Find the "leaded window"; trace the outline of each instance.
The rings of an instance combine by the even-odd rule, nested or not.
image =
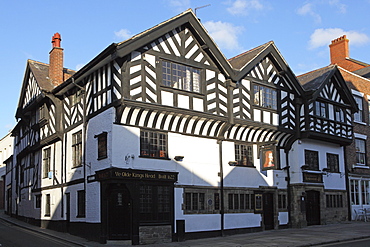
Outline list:
[[[239,144],[235,144],[235,160],[237,161],[237,165],[240,166],[253,166],[253,147],[250,145]]]
[[[49,175],[49,174],[51,167],[51,148],[47,148],[43,150],[43,178],[47,178]]]
[[[340,155],[336,154],[327,153],[327,167],[330,171],[331,172],[339,172],[339,156]]]
[[[267,87],[259,85],[254,85],[253,90],[254,88],[254,104],[261,107],[277,110],[277,91],[274,89]]]
[[[315,104],[315,115],[321,117],[327,118],[328,116],[327,103],[316,101]]]
[[[178,89],[183,90],[200,93],[201,92],[200,85],[200,69],[198,69],[188,66],[168,61],[162,61],[162,73],[163,85],[166,86]]]
[[[167,134],[158,132],[148,131],[142,130],[140,136],[140,153],[141,157],[163,158],[167,158]]]
[[[305,166],[307,166],[307,169],[310,170],[319,170],[319,162],[318,151],[306,150],[305,151]]]
[[[80,131],[72,135],[72,140],[73,158],[73,167],[77,167],[82,165],[82,131]]]
[[[171,187],[169,186],[142,185],[141,185],[140,184],[139,197],[139,204],[140,220],[143,222],[168,222],[171,218],[171,204],[172,200],[171,191]]]

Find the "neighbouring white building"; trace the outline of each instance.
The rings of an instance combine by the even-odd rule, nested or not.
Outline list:
[[[16,116],[19,121],[13,132],[15,139],[14,155],[6,176],[7,198],[6,211],[12,215],[38,225],[75,234],[104,243],[108,240],[128,240],[133,244],[175,241],[192,238],[328,223],[348,219],[347,197],[342,148],[352,142],[352,114],[357,107],[336,66],[297,79],[272,41],[228,60],[223,55],[192,11],[188,10],[175,17],[120,43],[110,45],[79,71],[63,69],[63,51],[58,32],[53,37],[49,64],[28,60]]]

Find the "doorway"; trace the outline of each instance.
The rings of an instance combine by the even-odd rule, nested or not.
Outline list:
[[[318,191],[306,191],[306,215],[307,225],[319,225],[320,223],[320,192]]]
[[[115,184],[111,186],[109,191],[107,213],[108,215],[107,220],[108,234],[108,238],[112,240],[127,240],[131,239],[131,199],[130,194],[127,188],[124,184]]]
[[[264,193],[263,196],[263,221],[265,229],[265,230],[269,230],[274,229],[274,208],[273,197],[273,193]]]

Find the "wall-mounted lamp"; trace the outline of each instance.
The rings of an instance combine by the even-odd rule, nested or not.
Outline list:
[[[302,170],[306,170],[310,167],[308,165],[304,165],[302,166],[301,167]]]
[[[230,161],[227,163],[231,166],[235,166],[239,163],[236,161]]]
[[[331,172],[330,168],[324,168],[323,167],[322,172],[324,172],[324,173],[328,178],[331,174]]]
[[[185,156],[176,156],[173,158],[177,161],[182,161],[184,157]]]

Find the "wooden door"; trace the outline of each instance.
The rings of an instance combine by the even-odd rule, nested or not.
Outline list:
[[[131,200],[129,192],[125,185],[120,186],[114,186],[110,192],[108,203],[108,238],[114,240],[112,239],[119,240],[126,240],[131,239]]]
[[[265,230],[275,229],[274,228],[274,211],[273,194],[271,193],[264,193],[263,196],[263,219]]]
[[[306,194],[306,215],[307,225],[319,225],[320,223],[320,192],[318,191],[307,191]]]

